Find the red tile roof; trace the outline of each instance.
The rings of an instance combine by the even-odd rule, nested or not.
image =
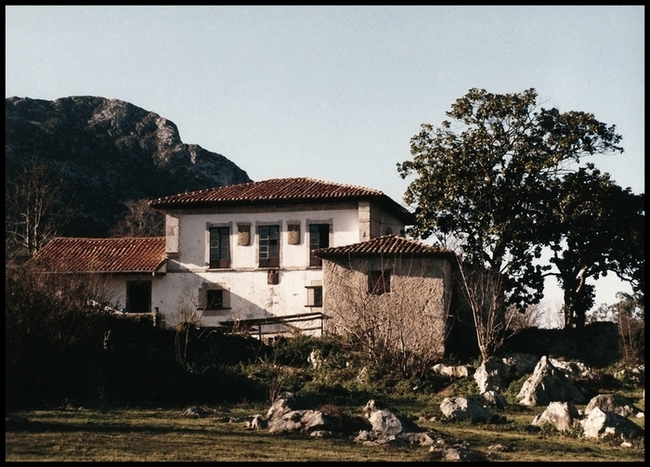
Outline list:
[[[406,254],[414,256],[433,256],[454,258],[454,253],[445,249],[395,235],[388,235],[362,242],[344,246],[324,248],[314,250],[314,254],[320,258],[325,258],[339,256],[355,256],[389,254]]]
[[[189,207],[205,207],[243,205],[256,205],[334,202],[356,200],[373,200],[391,209],[409,225],[414,223],[415,218],[409,211],[379,190],[353,185],[342,184],[318,180],[306,177],[296,178],[279,178],[262,181],[231,185],[174,195],[156,199],[150,201],[150,206],[157,209],[165,209]]]
[[[71,238],[57,237],[48,242],[29,262],[35,266],[51,272],[106,273],[155,273],[166,263],[165,237],[100,238]]]

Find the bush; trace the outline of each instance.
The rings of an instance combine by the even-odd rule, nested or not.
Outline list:
[[[234,334],[226,334],[219,329],[199,328],[191,330],[187,360],[187,362],[199,366],[226,365],[237,365],[241,363],[253,363],[269,354],[271,348],[259,340],[253,337]]]
[[[111,312],[106,307],[107,303],[101,282],[87,279],[83,281],[75,277],[41,274],[27,266],[7,264],[6,271],[5,317],[6,349],[6,406],[30,406],[36,403],[55,403],[67,397],[82,397],[88,388],[84,383],[100,355]]]
[[[282,365],[288,365],[300,367],[306,367],[311,366],[310,357],[313,354],[320,362],[331,368],[344,368],[346,363],[344,358],[345,350],[345,343],[341,337],[328,335],[319,337],[304,335],[299,335],[291,337],[281,337],[270,344],[271,350],[267,356],[268,359]]]
[[[363,407],[371,398],[408,405],[426,403],[443,389],[469,397],[477,397],[478,388],[472,378],[449,379],[428,371],[418,376],[409,375],[385,362],[369,361],[368,354],[340,336],[319,337],[299,335],[266,343],[252,337],[226,334],[216,329],[189,328],[187,352],[181,362],[176,355],[176,331],[156,328],[150,318],[116,314],[105,308],[99,282],[36,274],[27,268],[7,266],[6,285],[6,405],[8,409],[66,405],[105,406],[145,406],[234,403],[248,401],[272,402],[281,391],[305,394],[319,403]],[[524,377],[508,386],[503,396],[512,404],[527,377]],[[603,379],[593,382],[597,386],[626,386],[602,371]],[[555,345],[554,335],[544,334],[537,344]]]

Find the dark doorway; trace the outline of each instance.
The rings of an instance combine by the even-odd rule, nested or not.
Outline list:
[[[138,281],[136,282],[127,282],[126,309],[127,313],[147,313],[151,312],[151,281]]]

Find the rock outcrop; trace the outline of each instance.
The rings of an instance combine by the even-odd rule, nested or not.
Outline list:
[[[546,405],[553,401],[565,402],[569,401],[580,404],[587,402],[585,397],[567,376],[553,365],[546,356],[543,356],[537,364],[532,375],[526,380],[517,396],[521,405],[533,406]]]
[[[126,213],[125,202],[156,198],[180,193],[251,181],[246,172],[224,156],[207,150],[198,145],[183,143],[176,125],[157,114],[120,100],[89,96],[74,96],[52,101],[17,97],[6,98],[5,123],[5,160],[6,182],[9,187],[15,181],[23,167],[36,162],[45,164],[50,174],[61,187],[61,206],[71,210],[74,218],[59,229],[58,236],[73,236],[104,237]]]

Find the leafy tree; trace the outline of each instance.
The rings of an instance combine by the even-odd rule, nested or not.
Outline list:
[[[543,276],[552,266],[539,264],[543,248],[557,238],[557,224],[552,217],[551,203],[558,195],[558,182],[564,175],[574,172],[582,157],[598,154],[613,154],[624,150],[618,145],[622,137],[615,133],[615,126],[608,126],[596,120],[592,114],[572,111],[561,113],[556,109],[546,109],[537,105],[537,92],[532,88],[520,93],[498,95],[474,88],[453,104],[447,116],[456,121],[456,126],[446,119],[438,129],[429,124],[422,124],[420,133],[411,138],[411,159],[396,165],[402,178],[415,175],[404,196],[405,203],[415,205],[416,225],[409,230],[409,234],[426,239],[432,235],[445,246],[451,241],[458,242],[458,253],[467,264],[504,275],[505,306],[516,305],[521,312],[528,306],[539,302],[543,296]]]
[[[558,195],[551,204],[555,236],[550,243],[552,254],[550,262],[556,266],[558,272],[548,273],[557,277],[563,291],[565,327],[581,327],[585,325],[586,314],[594,304],[594,286],[586,282],[590,278],[596,279],[612,271],[621,279],[630,283],[637,294],[642,298],[644,283],[644,195],[634,195],[630,189],[624,189],[614,183],[607,174],[603,174],[591,164],[565,175],[558,185]]]

